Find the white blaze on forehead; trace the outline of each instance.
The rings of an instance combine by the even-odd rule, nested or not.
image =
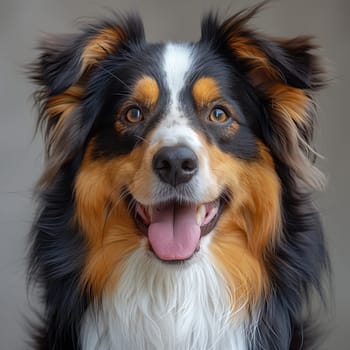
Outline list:
[[[164,55],[164,63],[163,67],[165,73],[167,86],[170,93],[170,112],[175,110],[179,110],[179,94],[184,86],[187,74],[190,68],[192,61],[191,53],[191,49],[188,45],[182,44],[176,44],[170,43],[166,45]]]
[[[178,44],[170,43],[166,45],[164,52],[163,69],[165,76],[165,83],[170,95],[166,114],[157,128],[151,140],[152,143],[162,143],[163,145],[170,146],[178,144],[184,144],[192,147],[195,151],[201,148],[201,144],[197,134],[189,125],[188,119],[184,115],[184,113],[181,108],[180,98],[180,94],[185,86],[186,79],[192,63],[192,51],[190,46],[185,44]]]

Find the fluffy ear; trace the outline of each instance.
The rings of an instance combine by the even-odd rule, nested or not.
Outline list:
[[[47,149],[47,163],[46,170],[39,184],[46,186],[51,182],[59,170],[76,156],[81,148],[93,124],[93,120],[82,120],[82,101],[85,95],[87,82],[91,74],[105,58],[111,55],[117,55],[121,47],[131,42],[136,42],[144,40],[144,32],[141,20],[136,17],[127,17],[112,21],[107,21],[101,24],[84,28],[80,33],[72,35],[50,36],[45,39],[39,48],[41,52],[38,60],[30,67],[30,76],[39,87],[35,95],[39,108],[38,126],[43,130]]]
[[[312,140],[315,117],[315,104],[313,98],[313,92],[324,85],[323,72],[316,57],[311,52],[315,48],[310,37],[299,37],[291,39],[276,39],[261,35],[250,28],[247,23],[265,3],[239,13],[220,24],[215,16],[209,16],[202,22],[202,41],[208,41],[224,54],[229,57],[232,63],[241,70],[251,84],[256,90],[262,101],[267,114],[265,123],[262,127],[263,138],[273,152],[278,161],[287,166],[292,173],[306,184],[315,187],[320,187],[322,181],[320,172],[314,167],[309,157],[310,153],[315,154],[310,144]]]

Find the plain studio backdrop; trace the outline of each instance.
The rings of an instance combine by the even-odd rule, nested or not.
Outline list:
[[[26,344],[25,317],[29,315],[29,304],[36,305],[35,293],[26,294],[25,264],[26,241],[34,211],[31,190],[42,169],[43,150],[40,136],[33,139],[36,112],[31,99],[33,88],[23,73],[23,66],[32,61],[36,54],[34,48],[42,34],[47,32],[62,33],[74,31],[77,27],[77,22],[108,13],[112,10],[124,12],[130,10],[139,12],[144,20],[147,38],[151,41],[182,40],[195,40],[199,38],[201,15],[211,9],[219,9],[222,14],[233,13],[255,3],[254,1],[238,1],[218,0],[214,1],[186,0],[168,1],[162,0],[0,0],[0,350],[20,350],[29,348]],[[325,192],[316,196],[322,213],[334,272],[334,303],[332,312],[327,319],[331,333],[321,349],[349,350],[350,325],[349,319],[350,309],[350,264],[349,251],[350,193],[349,189],[350,175],[350,93],[349,61],[350,53],[350,0],[281,0],[272,2],[252,21],[255,27],[275,36],[294,36],[308,34],[316,36],[316,42],[321,46],[320,53],[325,57],[332,80],[329,87],[318,95],[319,119],[316,141],[317,150],[325,159],[319,159],[318,164],[328,178],[328,184]]]

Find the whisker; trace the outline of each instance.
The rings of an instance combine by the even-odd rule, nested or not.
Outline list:
[[[138,135],[136,135],[136,139],[137,138],[142,141],[149,145],[152,144],[150,142],[143,137]]]
[[[101,65],[98,67],[100,68],[105,72],[109,74],[111,76],[117,80],[121,83],[130,91],[133,89],[129,86],[122,80],[117,76]]]
[[[112,96],[119,96],[126,97],[130,97],[130,94],[117,92],[118,93],[113,93]]]
[[[102,233],[104,234],[107,223],[112,213],[117,207],[121,202],[121,201],[125,199],[128,194],[128,191],[123,189],[120,194],[119,198],[113,205],[108,208],[108,211],[105,216],[102,228]]]
[[[228,192],[229,193],[224,193],[220,195],[220,199],[224,201],[225,204],[230,204],[230,201],[231,203],[233,198],[232,194]]]

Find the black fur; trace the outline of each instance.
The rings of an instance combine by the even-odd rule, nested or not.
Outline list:
[[[39,281],[44,293],[42,297],[46,316],[43,320],[36,337],[37,344],[35,348],[44,350],[51,349],[78,349],[80,342],[79,338],[80,322],[87,305],[86,296],[80,291],[79,280],[84,261],[84,241],[78,229],[72,225],[74,212],[72,181],[75,175],[76,167],[73,163],[64,167],[56,180],[48,189],[38,194],[38,198],[40,205],[40,212],[32,230],[32,242],[30,260],[30,278]]]
[[[318,212],[312,202],[310,193],[302,193],[299,186],[290,175],[286,167],[280,165],[276,168],[283,182],[283,234],[282,239],[276,250],[272,252],[267,259],[274,291],[264,303],[258,328],[257,337],[252,345],[252,349],[317,349],[319,345],[315,337],[319,323],[313,319],[311,304],[312,297],[319,296],[323,302],[326,298],[322,275],[329,272],[329,260],[325,245],[322,226]]]

